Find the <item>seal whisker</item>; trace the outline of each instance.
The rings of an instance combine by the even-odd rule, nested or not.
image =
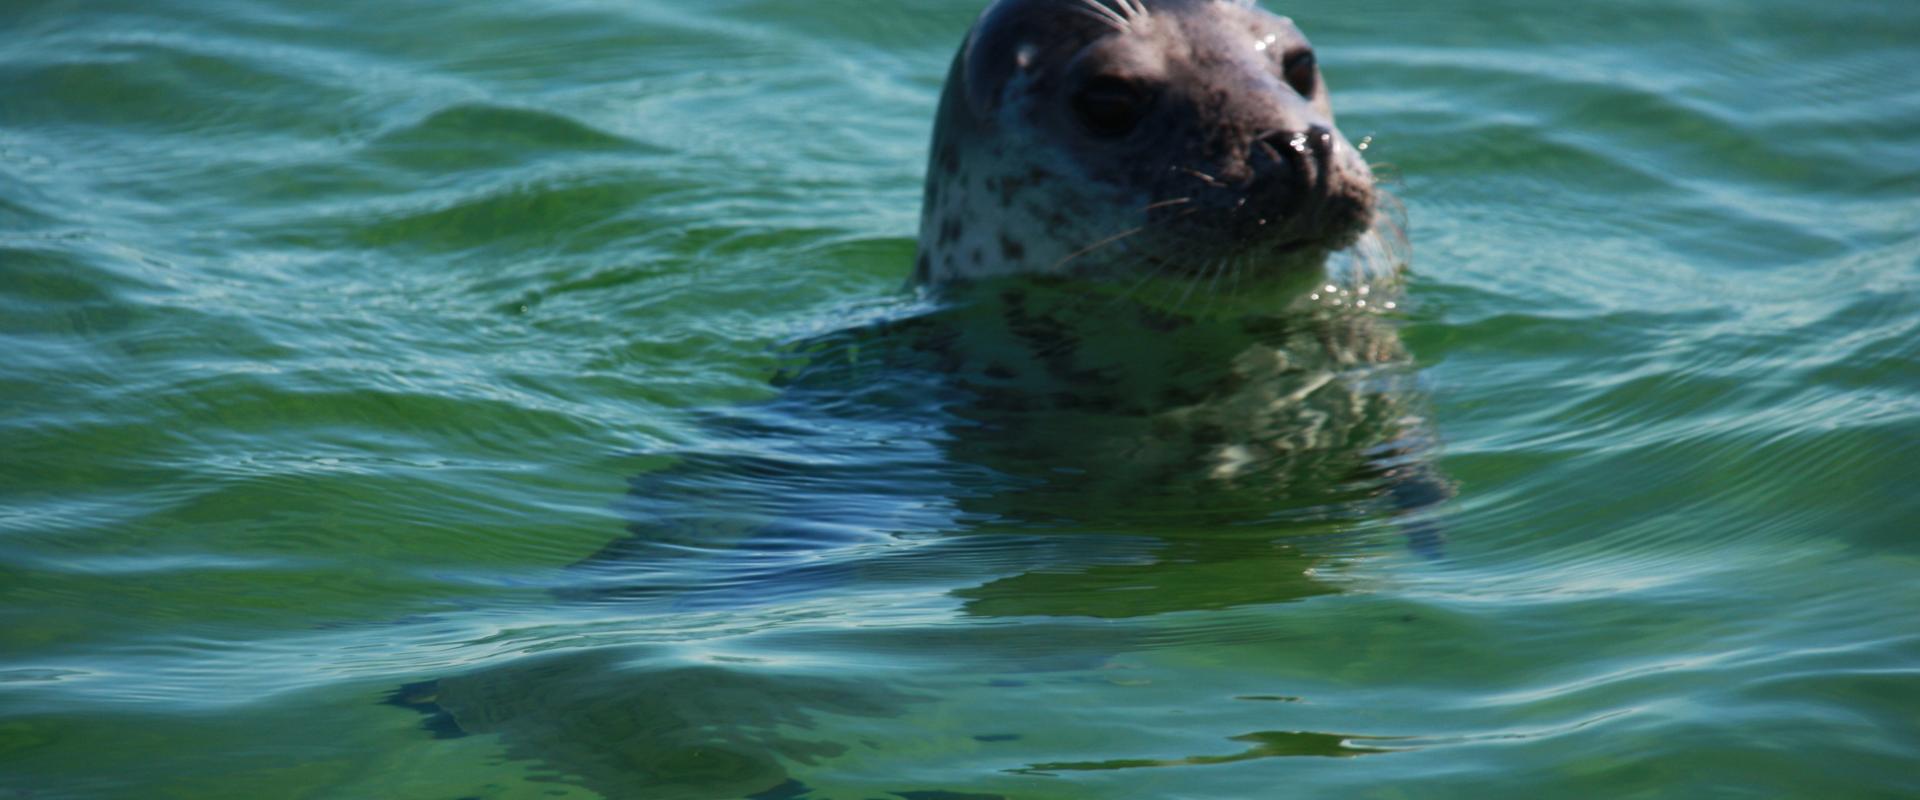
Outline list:
[[[1383,191],[1376,193],[1376,209],[1373,221],[1366,234],[1366,240],[1373,245],[1369,253],[1375,263],[1367,265],[1370,275],[1387,276],[1396,274],[1401,266],[1408,261],[1408,241],[1404,227],[1405,209],[1401,201],[1392,194]]]
[[[1208,303],[1210,308],[1213,302],[1219,297],[1218,290],[1220,280],[1228,271],[1228,267],[1233,263],[1234,259],[1228,258],[1223,258],[1209,281],[1208,292]]]
[[[1180,242],[1164,243],[1131,259],[1121,266],[1137,269],[1144,264],[1147,268],[1126,290],[1113,298],[1112,304],[1117,304],[1133,297],[1150,282],[1157,278],[1168,277],[1171,273],[1175,278],[1192,273],[1187,269],[1194,266],[1183,253],[1179,252]],[[1130,251],[1137,249],[1139,240],[1129,240],[1119,244]]]
[[[1093,20],[1103,25],[1116,31],[1125,31],[1126,29],[1122,23],[1115,22],[1112,18],[1094,12],[1083,8],[1075,7],[1067,9],[1070,11]]]
[[[1227,258],[1217,259],[1202,275],[1195,278],[1196,285],[1203,277],[1207,282],[1205,305],[1200,309],[1203,315],[1209,313],[1219,298],[1217,288],[1220,277],[1225,274],[1231,259]]]
[[[1141,209],[1145,212],[1187,203],[1192,202],[1194,198],[1190,197],[1184,197],[1159,201],[1149,204]]]
[[[1129,299],[1152,279],[1160,274],[1164,270],[1164,265],[1154,265],[1151,269],[1145,270],[1143,274],[1125,291],[1116,296],[1108,303],[1108,308],[1117,305]]]
[[[1210,186],[1217,188],[1223,188],[1227,185],[1215,177],[1199,170],[1191,168],[1178,166],[1171,167],[1172,170],[1182,172],[1192,176],[1198,178]]]
[[[1058,260],[1050,267],[1049,271],[1055,270],[1070,262],[1086,255],[1100,248],[1128,237],[1136,235],[1148,229],[1149,225],[1143,225],[1117,233],[1088,245]]]
[[[1053,271],[1070,262],[1085,256],[1101,248],[1146,231],[1157,225],[1169,223],[1198,211],[1198,209],[1189,209],[1165,220],[1150,222],[1116,233],[1087,245],[1055,262],[1049,267],[1049,271]]]
[[[1109,307],[1119,304],[1131,298],[1150,281],[1164,274],[1173,263],[1152,254],[1146,254],[1132,259],[1132,265],[1147,263],[1150,267],[1123,292],[1113,298],[1109,303]],[[1123,242],[1120,246],[1131,249],[1134,242]]]
[[[1176,310],[1184,308],[1185,304],[1192,294],[1202,281],[1206,271],[1210,271],[1213,266],[1218,263],[1218,258],[1207,263],[1206,269],[1199,275],[1197,275],[1187,282],[1187,286],[1180,299],[1175,306]]]
[[[1098,0],[1081,0],[1084,7],[1076,7],[1075,10],[1080,10],[1088,15],[1105,21],[1113,25],[1116,30],[1127,30],[1130,26],[1130,21],[1127,16],[1102,2]]]
[[[1261,149],[1275,164],[1280,164],[1284,163],[1284,159],[1277,150],[1263,138],[1254,140],[1255,145]]]

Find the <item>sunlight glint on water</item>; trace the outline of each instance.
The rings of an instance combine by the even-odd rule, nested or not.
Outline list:
[[[1341,121],[1406,206],[1413,277],[1390,318],[1418,367],[1396,395],[1436,429],[1436,464],[1459,491],[1434,517],[1446,540],[1429,558],[1329,460],[1229,488],[1181,482],[1126,494],[1032,456],[1105,423],[1067,418],[1018,447],[980,435],[981,410],[952,402],[879,331],[911,329],[930,309],[899,289],[911,267],[928,128],[948,59],[980,3],[504,2],[480,6],[18,0],[0,11],[0,684],[0,797],[975,798],[1368,797],[1917,796],[1920,507],[1905,474],[1920,450],[1920,56],[1920,8],[1894,2],[1426,6],[1394,0],[1281,6],[1315,42]]]

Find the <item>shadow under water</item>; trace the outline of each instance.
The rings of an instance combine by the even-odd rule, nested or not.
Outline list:
[[[1097,699],[1120,655],[1208,632],[1178,615],[1286,603],[1342,590],[1317,575],[1357,524],[1419,514],[1449,492],[1424,459],[1426,437],[1409,364],[1387,317],[1321,305],[1276,316],[1187,314],[1133,299],[1077,294],[1072,286],[1030,282],[972,286],[943,300],[795,344],[771,401],[703,413],[700,439],[676,449],[671,466],[634,477],[621,508],[631,532],[568,570],[553,594],[601,627],[588,644],[402,688],[389,701],[421,712],[435,735],[497,734],[508,754],[610,797],[825,797],[795,778],[793,769],[836,759],[879,758],[919,710],[967,695],[1055,680]],[[1256,745],[1244,754],[1179,760],[1192,766],[1286,755],[1357,755],[1392,751],[1337,734],[1263,731],[1232,737]],[[751,640],[749,657],[690,659],[675,643]],[[1100,769],[1109,762],[1026,761],[1009,774]],[[1437,553],[1438,536],[1426,522],[1400,524],[1416,552]],[[978,742],[1020,740],[1017,730],[964,730]],[[911,786],[888,790],[901,797],[970,796]],[[1108,766],[1164,765],[1125,759]]]

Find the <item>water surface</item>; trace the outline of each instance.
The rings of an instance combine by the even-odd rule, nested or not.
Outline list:
[[[1022,474],[1018,453],[970,431],[970,412],[834,332],[920,313],[905,293],[931,112],[951,51],[980,4],[968,0],[444,3],[12,0],[0,14],[0,797],[936,798],[1913,796],[1920,793],[1920,509],[1910,476],[1920,445],[1920,7],[1904,2],[1414,3],[1395,0],[1286,6],[1318,47],[1344,130],[1396,176],[1413,243],[1408,303],[1392,320],[1414,364],[1398,392],[1440,442],[1428,458],[1456,487],[1438,557],[1410,545],[1401,520],[1350,498],[1331,470],[1225,489],[1185,484],[1116,499],[1094,478]],[[840,370],[835,383],[788,382],[796,343],[820,342]]]

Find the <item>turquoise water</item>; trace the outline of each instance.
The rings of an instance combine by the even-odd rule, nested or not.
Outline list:
[[[1407,207],[1412,275],[1395,325],[1413,364],[1389,397],[1420,415],[1437,443],[1421,457],[1457,488],[1429,517],[1446,536],[1437,553],[1410,543],[1405,522],[1333,477],[1347,452],[1224,488],[1174,475],[1152,492],[1099,475],[1039,475],[1083,432],[1068,418],[1037,456],[981,430],[981,410],[939,400],[935,372],[893,362],[871,324],[925,313],[899,286],[910,269],[929,122],[950,53],[981,4],[972,0],[440,3],[13,0],[0,9],[0,744],[0,797],[657,798],[1920,797],[1920,510],[1910,474],[1920,455],[1920,7],[1908,2],[1304,3],[1285,7],[1317,45],[1341,120]]]

